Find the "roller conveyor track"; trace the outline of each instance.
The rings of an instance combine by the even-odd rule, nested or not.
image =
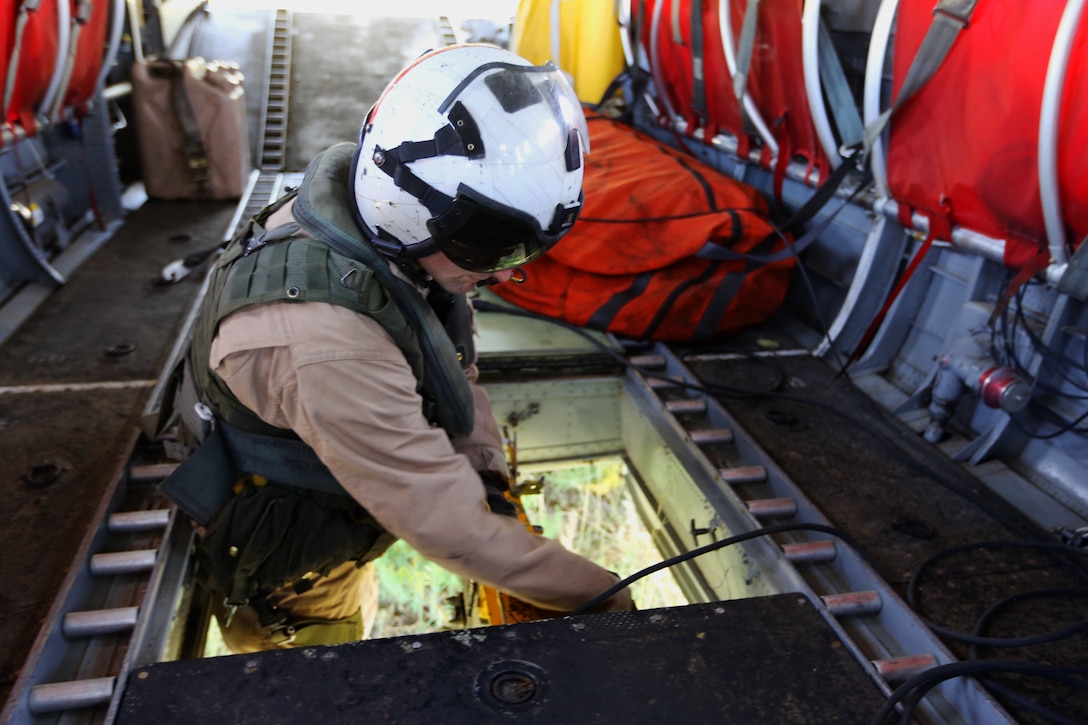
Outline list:
[[[99,524],[90,531],[46,624],[28,659],[27,666],[4,716],[12,723],[29,722],[70,721],[72,710],[82,722],[110,721],[122,689],[117,685],[122,682],[133,646],[150,623],[140,613],[153,609],[156,598],[178,590],[180,572],[172,567],[177,560],[165,555],[171,547],[184,552],[191,532],[176,532],[174,516],[164,500],[157,496],[153,486],[169,469],[159,466],[126,465],[100,507]]]
[[[706,521],[692,519],[684,540],[690,550],[722,538],[761,528],[793,524],[832,527],[830,520],[715,397],[686,386],[702,387],[703,383],[666,345],[656,344],[652,351],[631,358],[633,386],[647,396],[654,396],[671,421],[660,423],[665,441],[672,451],[689,451],[687,465],[714,512]],[[776,590],[805,592],[879,688],[887,694],[906,679],[932,667],[957,661],[947,647],[934,635],[893,588],[870,566],[863,552],[856,551],[844,541],[817,531],[798,530],[767,537],[768,548],[761,553],[770,566],[762,570]],[[928,697],[923,706],[932,722],[959,722],[964,713],[976,713],[982,723],[1016,722],[972,680]]]
[[[267,72],[266,89],[259,132],[261,141],[259,167],[267,171],[284,169],[286,156],[291,66],[291,12],[280,8],[275,15],[267,53]]]
[[[127,671],[133,665],[175,658],[186,646],[184,628],[171,628],[173,616],[190,592],[186,579],[192,531],[187,523],[177,527],[170,504],[157,493],[156,485],[173,469],[173,464],[146,460],[157,457],[142,438],[134,434],[128,448],[127,464],[116,472],[73,563],[0,718],[4,723],[75,722],[113,722]],[[229,238],[241,222],[301,180],[301,174],[254,172],[247,190],[222,238]],[[145,414],[158,409],[166,377],[181,354],[199,300],[198,296],[160,379],[151,393]]]

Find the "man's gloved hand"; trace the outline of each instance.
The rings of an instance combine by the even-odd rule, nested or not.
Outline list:
[[[530,532],[539,533],[529,520],[519,498],[512,490],[508,480],[504,475],[493,471],[480,471],[479,474],[485,489],[487,505],[492,513],[513,517],[517,518]],[[513,621],[527,621],[565,615],[566,613],[541,609],[503,593],[498,593],[501,603],[496,603],[503,612],[498,623]],[[603,601],[586,610],[586,613],[625,611],[636,609],[629,588],[624,588]],[[615,572],[611,572],[618,582],[621,578]]]

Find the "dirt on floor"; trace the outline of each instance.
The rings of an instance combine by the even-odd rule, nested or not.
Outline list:
[[[173,260],[219,244],[234,214],[234,203],[195,204],[150,201],[131,214],[123,227],[70,277],[0,348],[0,463],[0,490],[6,514],[0,537],[0,622],[0,701],[6,701],[104,495],[118,477],[132,451],[144,405],[169,356],[203,279],[200,271],[173,285],[158,284],[162,268]]]

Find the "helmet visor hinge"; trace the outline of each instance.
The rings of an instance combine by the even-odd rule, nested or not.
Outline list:
[[[484,154],[484,146],[481,133],[478,125],[466,107],[459,100],[451,108],[448,116],[451,126],[445,127],[454,131],[460,143],[460,150],[454,150],[443,149],[442,153],[453,155],[463,155],[471,159],[481,158]],[[439,136],[447,129],[443,128],[436,135],[436,143],[439,143]]]

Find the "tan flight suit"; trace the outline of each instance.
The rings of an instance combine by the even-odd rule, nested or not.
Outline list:
[[[461,576],[496,587],[545,609],[571,611],[618,581],[613,574],[547,538],[531,534],[515,518],[489,513],[478,471],[493,471],[508,475],[500,434],[485,390],[474,382],[475,367],[468,371],[476,403],[476,427],[472,434],[451,441],[443,429],[429,424],[423,413],[415,378],[402,352],[377,321],[340,306],[321,302],[294,303],[277,302],[243,308],[224,319],[211,348],[210,366],[242,404],[273,426],[290,429],[313,448],[342,486],[390,532],[402,539],[428,559]],[[340,619],[358,613],[370,566],[357,571],[351,563],[320,580],[305,595],[279,593],[272,598],[295,619]],[[238,651],[268,647],[259,628],[242,637],[246,616],[241,609],[232,623],[238,637],[225,632],[229,644]],[[606,609],[630,609],[632,600],[625,590],[608,601]],[[270,228],[290,210],[285,208],[269,221]]]

